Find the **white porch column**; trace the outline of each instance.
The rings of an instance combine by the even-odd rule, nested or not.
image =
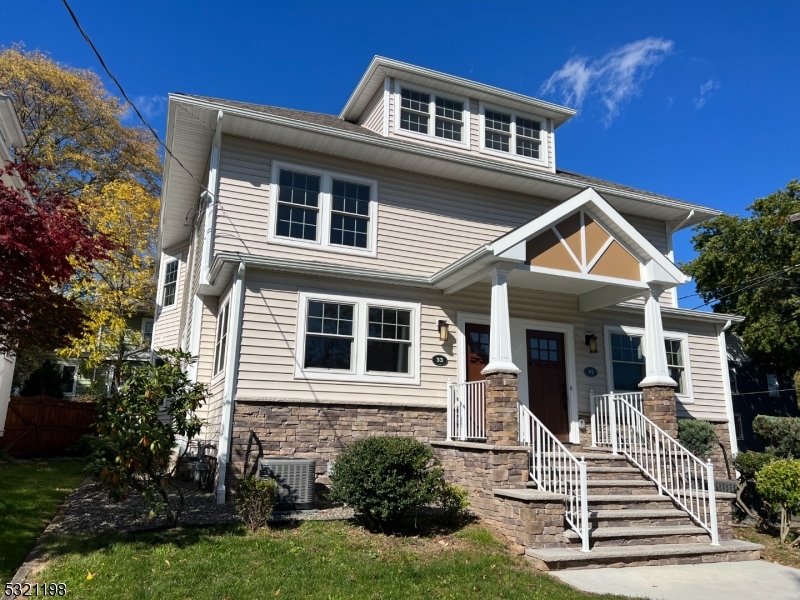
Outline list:
[[[487,375],[495,373],[509,373],[517,374],[521,373],[512,360],[509,310],[507,286],[507,276],[514,267],[502,265],[496,265],[488,272],[492,279],[489,364],[482,370],[482,374]]]
[[[678,384],[670,377],[667,362],[664,334],[659,302],[658,299],[664,289],[659,286],[650,284],[650,294],[646,297],[645,310],[645,338],[646,376],[639,384],[642,388],[660,386],[676,388]]]

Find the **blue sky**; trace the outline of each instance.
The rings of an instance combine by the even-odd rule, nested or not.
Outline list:
[[[165,128],[164,100],[167,93],[177,91],[338,114],[374,54],[379,54],[526,94],[579,107],[580,113],[557,132],[557,166],[740,214],[753,199],[769,194],[800,174],[800,2],[705,1],[633,2],[361,2],[131,1],[71,0],[71,5],[116,76],[159,131]],[[26,2],[5,6],[0,45],[18,42],[49,52],[59,62],[100,72],[99,66],[58,0],[39,0],[35,17]],[[676,259],[691,259],[690,231],[676,235]],[[680,304],[690,308],[700,302],[691,297]]]

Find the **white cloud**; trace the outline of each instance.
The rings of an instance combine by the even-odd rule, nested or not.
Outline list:
[[[713,91],[718,89],[721,87],[721,83],[713,79],[709,79],[708,81],[700,86],[700,92],[699,97],[694,99],[695,108],[699,110],[707,103],[709,97]]]
[[[670,54],[674,46],[674,41],[651,37],[624,45],[609,52],[600,58],[592,60],[581,56],[572,57],[541,86],[541,94],[560,92],[564,103],[578,109],[590,94],[596,94],[600,99],[605,109],[604,121],[607,127],[619,113],[622,106],[632,97],[640,94],[643,82],[651,76],[654,68]]]
[[[133,102],[140,112],[148,121],[153,118],[159,116],[164,113],[166,107],[167,97],[159,95],[145,96],[138,96],[133,98]],[[126,118],[136,118],[135,113],[130,106],[126,106]]]

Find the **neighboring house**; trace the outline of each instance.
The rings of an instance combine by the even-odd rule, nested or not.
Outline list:
[[[92,392],[93,386],[107,389],[111,382],[110,373],[110,365],[98,367],[90,370],[82,368],[86,359],[81,357],[71,358],[64,358],[56,357],[51,359],[58,367],[61,373],[61,379],[62,391],[65,398],[72,398],[86,395]],[[151,357],[150,351],[154,321],[152,308],[143,306],[140,311],[127,321],[127,331],[141,333],[142,339],[142,345],[135,344],[136,338],[125,333],[129,348],[125,355],[126,362],[149,362]]]
[[[734,417],[739,450],[764,451],[765,444],[754,435],[752,421],[758,415],[789,417],[800,417],[800,411],[794,380],[790,373],[776,374],[763,367],[752,362],[743,350],[739,338],[734,335],[728,335],[728,364],[732,393]]]
[[[473,509],[488,520],[505,504],[544,501],[529,494],[554,489],[544,478],[556,476],[573,501],[588,477],[558,440],[589,461],[610,459],[580,452],[575,443],[611,444],[610,413],[620,442],[645,421],[618,422],[628,401],[674,435],[678,416],[714,421],[729,455],[736,452],[724,331],[737,317],[678,308],[675,288],[688,280],[673,263],[672,233],[719,214],[716,210],[556,168],[556,132],[576,111],[523,95],[376,56],[339,116],[182,94],[170,94],[158,253],[159,285],[153,347],[181,347],[199,357],[191,377],[210,386],[211,401],[199,412],[207,424],[201,436],[218,447],[217,501],[222,502],[240,477],[253,469],[260,455],[315,458],[318,484],[345,443],[383,433],[413,436],[435,444],[450,477],[468,487]],[[588,522],[566,501],[565,534],[508,534],[531,548],[588,543]],[[707,513],[703,526],[668,532],[713,534]],[[494,457],[482,477],[472,472],[488,456]],[[707,544],[686,551],[694,557],[710,551]],[[505,498],[491,486],[519,490]],[[615,480],[609,486],[653,485]],[[647,528],[626,531],[647,539]],[[529,474],[539,491],[525,489]],[[629,473],[616,463],[608,473]],[[680,479],[689,471],[668,471]],[[520,442],[531,450],[520,456]],[[701,482],[708,467],[699,465]]]
[[[11,147],[21,147],[25,145],[25,137],[11,100],[8,96],[0,93],[0,167],[4,168],[8,162],[12,161]],[[3,426],[5,422],[14,371],[15,359],[13,355],[5,354],[0,354],[0,436],[3,436]],[[21,189],[23,184],[18,176],[3,175],[2,180],[4,184],[13,186]]]

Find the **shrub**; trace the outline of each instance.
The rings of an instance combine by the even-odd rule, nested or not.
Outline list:
[[[756,435],[767,444],[767,451],[775,454],[781,458],[789,459],[800,458],[800,418],[767,416],[758,414],[753,421],[753,429]]]
[[[0,462],[9,462],[13,459],[12,458],[8,452],[4,449],[0,449]]]
[[[272,479],[262,479],[252,475],[240,480],[235,497],[236,509],[240,517],[252,534],[267,524],[272,515],[279,489],[277,482]]]
[[[443,510],[445,520],[451,523],[460,523],[467,513],[466,509],[469,505],[468,496],[468,491],[462,488],[443,481],[437,496],[436,505]]]
[[[750,451],[746,451],[738,453],[734,460],[734,466],[740,473],[740,481],[744,482],[755,479],[757,473],[764,467],[778,458],[772,454]]]
[[[443,472],[430,447],[412,438],[387,436],[378,436],[359,441],[342,451],[337,457],[334,472],[331,476],[331,488],[329,499],[334,502],[344,502],[360,513],[374,526],[386,531],[395,527],[408,510],[435,502],[442,489]]]
[[[690,419],[682,419],[678,421],[678,434],[679,440],[688,450],[701,459],[708,459],[711,455],[712,450],[718,439],[714,428],[712,424],[706,421]]]
[[[767,465],[756,474],[756,489],[763,499],[770,504],[774,513],[780,512],[780,539],[783,544],[789,531],[791,516],[800,513],[800,460],[777,460]]]

